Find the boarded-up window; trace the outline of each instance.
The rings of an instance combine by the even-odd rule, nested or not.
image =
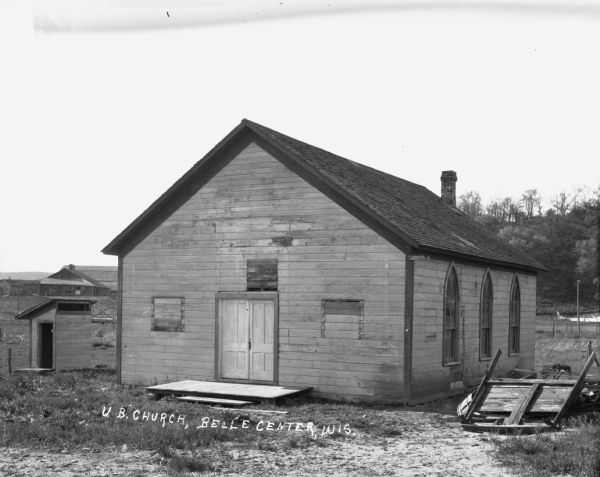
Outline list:
[[[450,363],[459,361],[459,348],[458,344],[459,328],[458,309],[459,311],[458,280],[454,267],[451,267],[448,274],[446,284],[444,298],[444,314],[443,321],[444,325],[443,350],[444,363]]]
[[[346,300],[342,299],[336,300],[326,299],[322,301],[322,311],[321,338],[358,339],[364,339],[364,300]]]
[[[520,345],[520,290],[518,278],[516,276],[512,285],[510,298],[509,313],[509,355],[519,353]]]
[[[278,275],[277,271],[278,267],[278,259],[249,259],[247,262],[247,290],[252,291],[262,290],[263,291],[276,291],[278,286]]]
[[[153,297],[152,302],[152,331],[161,331],[180,332],[184,331],[184,304],[185,302],[183,297]]]
[[[492,347],[492,323],[493,301],[493,295],[491,278],[489,273],[486,273],[483,283],[481,295],[480,312],[480,358],[486,359],[491,357]]]

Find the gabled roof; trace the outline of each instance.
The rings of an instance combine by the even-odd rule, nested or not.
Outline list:
[[[40,285],[60,285],[83,286],[95,286],[87,280],[83,279],[74,280],[54,278],[45,278],[40,280]]]
[[[108,287],[116,284],[118,280],[118,266],[106,266],[84,265],[75,265],[73,270],[79,272],[80,276],[84,276],[99,284],[95,286]],[[69,268],[66,266],[62,268]]]
[[[255,143],[392,243],[407,253],[433,254],[533,271],[544,270],[543,265],[499,239],[457,209],[445,203],[435,194],[424,187],[341,157],[248,120],[243,120],[239,125],[110,243],[102,251],[108,254],[124,255],[213,177],[251,142]]]
[[[79,268],[73,265],[65,265],[57,272],[48,276],[47,278],[41,280],[41,284],[53,284],[72,285],[93,286],[99,288],[110,288],[110,284],[104,284],[89,275]],[[62,278],[61,275],[64,275],[65,270],[71,278]]]
[[[53,308],[58,302],[81,303],[86,303],[93,304],[97,301],[93,299],[78,298],[64,297],[59,298],[48,298],[27,309],[20,313],[15,316],[15,319],[30,319],[35,317],[48,310]]]

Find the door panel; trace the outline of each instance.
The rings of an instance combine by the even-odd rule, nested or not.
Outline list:
[[[219,341],[221,345],[220,359],[221,363],[221,378],[232,379],[266,381],[274,381],[274,332],[275,301],[269,300],[221,299],[219,303],[220,333]]]
[[[273,381],[273,352],[274,346],[273,337],[274,315],[274,303],[271,301],[264,301],[252,300],[250,303],[250,317],[251,339],[252,345],[250,351],[250,380],[262,380]]]
[[[221,302],[222,317],[221,326],[222,366],[222,378],[232,378],[247,379],[248,359],[248,309],[246,300],[228,300]]]

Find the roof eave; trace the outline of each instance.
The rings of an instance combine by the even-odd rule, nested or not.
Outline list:
[[[452,259],[454,258],[475,263],[482,263],[496,266],[504,268],[508,268],[536,274],[541,271],[547,271],[549,270],[539,263],[535,266],[522,263],[502,260],[479,256],[426,246],[418,246],[416,249],[417,253],[427,254],[440,256]]]
[[[225,149],[237,138],[238,138],[247,126],[243,119],[239,125],[235,128],[215,146],[199,161],[170,187],[116,237],[106,246],[101,250],[102,254],[122,256],[130,239],[141,227],[145,220],[158,210],[173,197],[179,193],[181,187],[184,185],[202,170],[214,157]]]
[[[372,227],[385,238],[406,253],[410,253],[418,243],[398,230],[392,225],[366,207],[342,188],[321,174],[292,153],[276,144],[250,121],[245,119],[232,131],[153,203],[111,242],[102,249],[102,253],[112,255],[124,255],[132,248],[131,243],[135,241],[135,237],[139,232],[143,232],[143,227],[153,214],[157,213],[182,192],[180,189],[188,185],[188,182],[198,184],[193,179],[197,176],[208,176],[209,180],[213,175],[203,173],[205,168],[209,173],[215,169],[219,170],[227,164],[227,160],[215,168],[211,167],[212,162],[217,155],[227,151],[237,143],[245,147],[246,143],[255,142],[306,180],[356,216],[362,219],[368,226]],[[244,136],[245,132],[252,135]]]

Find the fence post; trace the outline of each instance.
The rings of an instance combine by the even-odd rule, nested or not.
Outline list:
[[[12,348],[8,348],[8,372],[10,376],[12,373]]]

